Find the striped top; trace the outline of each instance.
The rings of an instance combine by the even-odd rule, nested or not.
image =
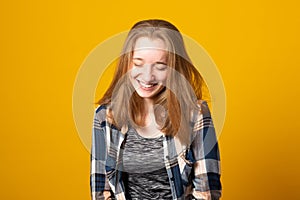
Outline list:
[[[130,128],[127,134],[126,139],[124,146],[123,157],[123,162],[124,178],[123,178],[126,194],[125,192],[126,199],[139,199],[143,200],[162,199],[172,199],[172,195],[167,172],[165,166],[163,156],[163,136],[155,138],[145,138],[139,135],[135,129]]]

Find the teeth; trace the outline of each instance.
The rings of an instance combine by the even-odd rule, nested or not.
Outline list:
[[[140,81],[139,82],[143,87],[148,88],[153,87],[155,85],[153,84],[145,84]]]
[[[141,83],[140,84],[144,87],[149,88],[153,86],[154,85],[148,85]]]

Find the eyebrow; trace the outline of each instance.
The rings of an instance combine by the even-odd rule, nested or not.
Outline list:
[[[162,61],[158,61],[153,64],[160,64],[167,65],[167,63]],[[133,58],[133,60],[145,61],[143,60],[145,59],[139,58]]]
[[[133,60],[139,60],[143,61],[143,59],[141,58],[133,58]]]

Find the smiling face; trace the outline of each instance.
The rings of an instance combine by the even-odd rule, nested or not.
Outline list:
[[[167,61],[167,53],[165,44],[162,40],[158,39],[151,40],[150,38],[144,37],[140,37],[136,42],[134,49],[132,60],[130,67],[130,79],[135,89],[140,97],[148,99],[152,98],[162,90],[165,86],[166,81],[168,72]]]

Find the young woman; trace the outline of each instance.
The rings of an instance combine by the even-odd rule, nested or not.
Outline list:
[[[220,199],[221,193],[219,151],[214,128],[207,104],[202,98],[202,77],[191,62],[185,49],[182,36],[177,28],[169,22],[162,20],[144,20],[135,24],[129,32],[119,59],[115,74],[110,86],[98,103],[99,105],[95,112],[92,143],[91,168],[91,191],[93,200],[105,199]]]

